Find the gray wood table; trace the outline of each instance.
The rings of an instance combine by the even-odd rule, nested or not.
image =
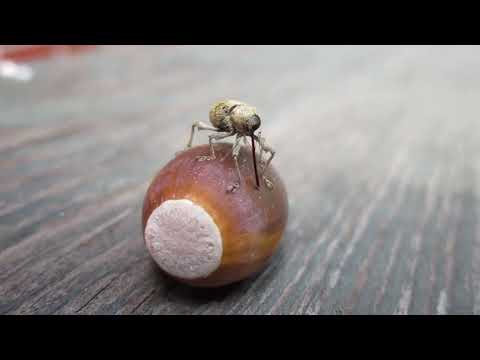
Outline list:
[[[106,47],[74,57],[58,57],[32,64],[36,77],[28,84],[0,78],[0,314],[480,314],[480,240],[478,232],[480,145],[480,47],[329,46],[309,47],[182,46]],[[289,192],[290,219],[281,246],[267,269],[256,277],[228,287],[212,290],[191,289],[163,277],[145,249],[140,226],[143,196],[154,174],[185,145],[192,120],[208,120],[209,105],[220,98],[236,98],[256,105],[263,119],[263,133],[279,154],[272,163],[281,174]],[[206,135],[200,135],[196,144],[206,142]]]

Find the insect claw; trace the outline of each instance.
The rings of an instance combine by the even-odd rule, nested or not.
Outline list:
[[[263,179],[265,183],[265,184],[269,190],[272,190],[273,188],[273,182],[268,179],[264,176]]]
[[[239,183],[235,183],[232,185],[228,186],[226,192],[229,193],[234,193],[240,186],[240,184]]]
[[[205,161],[209,161],[217,159],[215,158],[217,157],[207,156],[198,156],[197,155],[196,160],[200,162]]]

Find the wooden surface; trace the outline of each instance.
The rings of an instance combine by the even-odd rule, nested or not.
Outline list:
[[[76,57],[60,57],[34,63],[35,79],[27,84],[0,78],[0,314],[465,314],[480,314],[480,240],[477,229],[480,153],[480,47],[385,46],[381,47],[191,47],[104,47]],[[185,145],[192,120],[207,120],[209,105],[226,96],[255,104],[263,118],[263,133],[278,152],[273,164],[281,174],[289,192],[290,217],[282,245],[265,272],[255,278],[218,290],[195,290],[163,278],[146,251],[140,231],[142,198],[154,174]],[[207,138],[202,134],[195,143],[203,143]]]

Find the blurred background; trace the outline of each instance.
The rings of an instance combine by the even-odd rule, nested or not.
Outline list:
[[[94,46],[0,45],[0,313],[285,314],[480,314],[480,242],[477,229],[479,148],[480,50],[479,46]],[[227,97],[255,105],[262,119],[262,133],[278,153],[272,164],[281,174],[289,192],[290,220],[280,250],[265,273],[227,289],[204,293],[170,283],[159,275],[142,244],[140,209],[146,189],[154,174],[185,146],[193,120],[207,121],[211,104]],[[196,145],[207,141],[206,133],[195,138]]]

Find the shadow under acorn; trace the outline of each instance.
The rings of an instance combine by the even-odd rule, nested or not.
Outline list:
[[[164,300],[158,302],[164,302],[166,297],[170,303],[175,304],[175,314],[201,314],[208,310],[208,305],[215,303],[215,313],[227,313],[233,305],[239,302],[261,295],[272,281],[274,280],[279,268],[278,264],[283,263],[285,256],[284,245],[280,243],[279,248],[262,271],[250,277],[235,283],[213,288],[208,288],[194,287],[180,282],[170,276],[162,271],[153,259],[149,259],[152,269],[152,276],[156,277],[155,285],[160,291],[156,291],[151,300],[155,303],[155,297]],[[152,308],[152,312],[162,314],[162,309]],[[235,300],[234,304],[229,301],[230,297]],[[163,311],[169,315],[168,307]]]

